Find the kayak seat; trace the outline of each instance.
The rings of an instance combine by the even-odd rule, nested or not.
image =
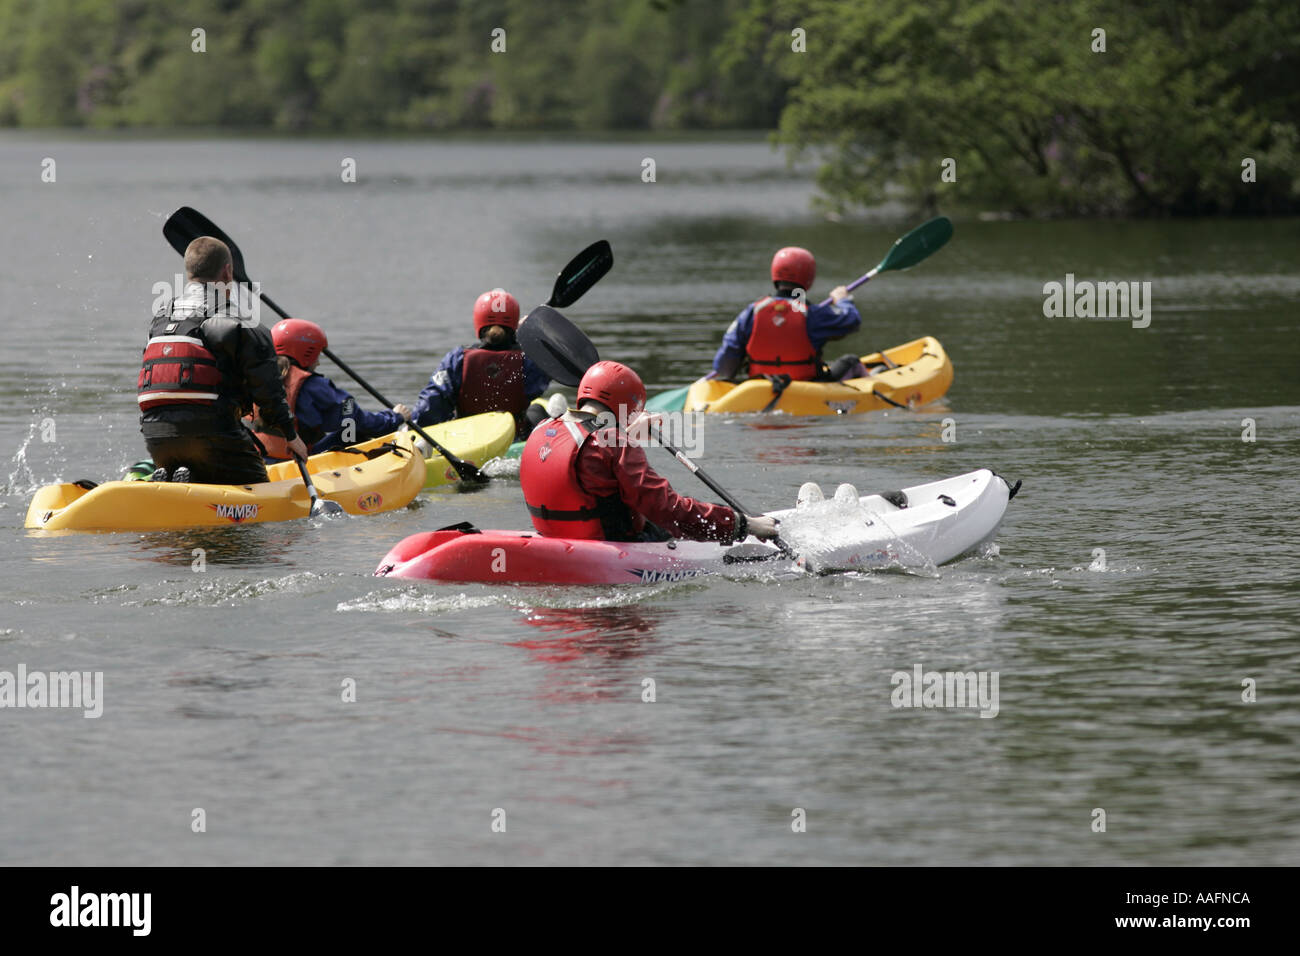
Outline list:
[[[98,483],[89,479],[81,479],[73,482],[75,486],[80,487],[88,491],[98,487]]]
[[[903,509],[907,508],[909,503],[906,494],[900,490],[895,491],[890,491],[879,493],[880,497],[892,504],[899,509]]]

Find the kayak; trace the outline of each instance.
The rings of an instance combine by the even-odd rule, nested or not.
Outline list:
[[[869,376],[837,382],[793,381],[786,386],[770,409],[775,394],[772,382],[764,378],[749,379],[738,384],[729,381],[701,379],[689,387],[682,410],[717,413],[739,413],[771,410],[796,415],[828,415],[864,413],[899,406],[918,407],[942,398],[954,380],[952,364],[938,340],[929,336],[885,350],[884,354],[898,367],[891,369],[879,369]],[[865,366],[883,365],[882,353],[875,353],[861,358]]]
[[[469,461],[479,467],[496,457],[519,457],[518,454],[507,456],[516,428],[514,418],[506,412],[492,412],[425,427],[424,431],[459,458]],[[433,453],[426,460],[425,488],[436,487],[457,481],[460,477],[441,454]],[[123,481],[148,481],[154,470],[153,460],[145,459],[133,464],[123,476]],[[418,448],[423,452],[432,452],[431,448],[416,436]],[[392,441],[398,433],[394,432],[377,440],[381,442]],[[521,452],[523,443],[517,443]]]
[[[111,481],[96,485],[89,481],[44,486],[36,493],[27,512],[26,527],[47,530],[145,531],[282,521],[308,517],[311,502],[295,462],[286,462],[268,466],[269,482],[241,486],[167,482]],[[348,450],[327,452],[308,458],[308,468],[320,498],[336,501],[349,515],[373,514],[406,507],[420,491],[425,477],[425,465],[415,452],[409,433],[401,433],[361,444]]]
[[[456,456],[480,468],[490,460],[505,456],[515,437],[516,425],[514,417],[506,412],[490,412],[456,419],[423,428],[428,434]],[[418,448],[431,454],[426,460],[425,488],[435,487],[459,481],[459,476],[442,455],[434,451],[415,435]],[[390,435],[381,440],[392,440],[394,436]]]
[[[751,537],[730,546],[711,542],[630,543],[544,537],[520,531],[480,531],[464,525],[408,536],[387,553],[374,575],[451,582],[554,584],[602,584],[675,582],[734,570],[785,573],[939,566],[977,548],[995,534],[1014,490],[993,471],[982,470],[893,492],[820,502],[770,514],[782,521],[782,533],[799,555],[791,561],[774,546]]]

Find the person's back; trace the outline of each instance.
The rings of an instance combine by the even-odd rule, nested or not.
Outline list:
[[[268,332],[242,319],[224,296],[235,290],[229,250],[221,241],[203,236],[193,241],[186,252],[186,286],[182,295],[161,309],[152,320],[137,383],[142,435],[161,476],[176,476],[181,468],[186,479],[197,483],[246,484],[268,480],[261,456],[239,419],[255,401],[262,406],[267,427],[284,436],[287,446],[305,455],[306,450],[296,434]]]
[[[350,394],[316,371],[320,357],[329,346],[325,331],[316,323],[296,317],[277,322],[270,333],[297,432],[313,454],[337,446],[354,444],[389,434],[411,420],[411,410],[399,403],[391,410],[369,412],[361,408]],[[287,442],[266,430],[260,408],[255,408],[249,423],[269,462],[290,459]]]
[[[828,368],[822,361],[822,350],[827,343],[852,333],[860,327],[861,317],[843,285],[832,290],[830,304],[809,306],[806,295],[816,276],[815,258],[806,249],[786,246],[774,255],[770,270],[774,292],[749,304],[730,325],[716,354],[709,378],[733,379],[746,365],[748,377],[785,377],[791,380],[837,380],[854,371],[855,356],[844,356]]]
[[[520,320],[520,308],[516,298],[500,288],[479,295],[474,307],[473,320],[478,341],[473,345],[455,348],[446,354],[428,384],[418,397],[413,413],[417,424],[425,426],[488,412],[505,411],[515,416],[518,437],[525,437],[535,422],[545,416],[532,414],[529,402],[542,395],[550,380],[520,349],[515,336]]]
[[[622,541],[684,539],[729,542],[751,533],[762,538],[776,534],[773,519],[740,515],[727,506],[701,502],[679,494],[650,467],[643,448],[625,430],[644,408],[645,389],[636,373],[619,363],[603,361],[589,368],[578,388],[579,411],[539,423],[530,435],[521,456],[520,482],[534,527],[543,536]]]

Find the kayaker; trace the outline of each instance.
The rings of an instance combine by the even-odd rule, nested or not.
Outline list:
[[[515,338],[520,319],[520,305],[513,295],[499,288],[480,294],[473,307],[473,324],[478,340],[474,345],[454,348],[446,354],[415,404],[414,413],[418,425],[429,426],[455,418],[496,411],[507,411],[516,417],[518,438],[525,438],[535,423],[545,417],[543,410],[529,404],[546,390],[551,381],[522,351]]]
[[[679,494],[649,466],[644,449],[625,432],[645,431],[644,405],[647,391],[636,372],[618,362],[599,361],[584,374],[577,391],[578,409],[539,423],[529,437],[521,457],[520,482],[535,529],[544,536],[619,541],[661,541],[673,538],[730,542],[751,534],[764,540],[778,534],[775,520],[766,516],[744,516],[723,505],[701,502]]]
[[[272,328],[271,335],[298,433],[314,454],[338,445],[354,444],[391,433],[412,418],[411,408],[399,403],[390,411],[368,412],[362,409],[350,394],[316,371],[322,352],[329,346],[324,330],[316,323],[304,319],[293,318],[280,321]],[[258,407],[249,423],[264,448],[268,460],[281,461],[290,459],[290,451],[283,439],[265,430]]]
[[[815,279],[816,261],[808,250],[798,247],[785,247],[774,254],[770,272],[775,292],[748,305],[727,329],[708,378],[734,379],[748,361],[748,377],[787,376],[792,380],[834,381],[866,374],[857,356],[845,355],[828,366],[822,362],[821,351],[827,343],[857,331],[862,319],[844,285],[830,291],[832,302],[824,307],[807,303],[807,292]]]
[[[155,466],[154,479],[220,484],[251,484],[268,480],[261,454],[239,419],[255,403],[261,407],[267,429],[280,435],[290,453],[306,458],[308,448],[297,434],[278,369],[272,339],[266,328],[241,319],[221,290],[235,290],[231,254],[226,244],[212,237],[198,237],[189,244],[184,255],[186,283],[181,296],[162,308],[153,318],[137,383],[142,433]]]

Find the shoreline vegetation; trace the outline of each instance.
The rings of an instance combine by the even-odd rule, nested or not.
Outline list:
[[[0,0],[0,129],[92,136],[329,138],[368,135],[396,141],[421,138],[628,141],[653,135],[656,140],[749,139],[760,129],[794,161],[815,166],[820,209],[834,216],[900,199],[916,210],[966,211],[1018,218],[1263,215],[1300,213],[1300,7],[1289,0],[1162,0],[1136,7],[1113,0],[1080,0],[1067,6],[1018,0],[944,0],[906,7],[880,0],[332,0],[137,0]]]

